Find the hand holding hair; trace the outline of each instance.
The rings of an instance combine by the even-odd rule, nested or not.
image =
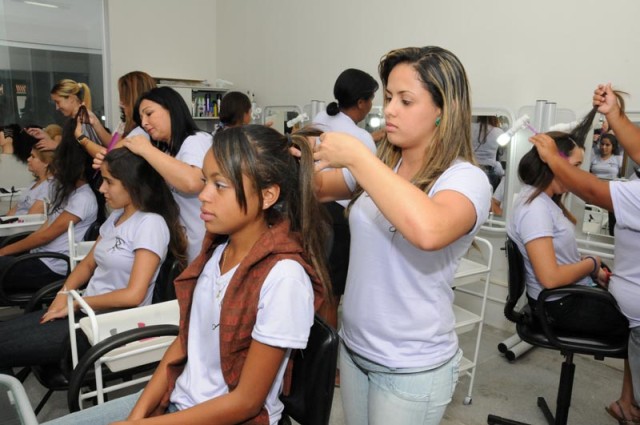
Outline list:
[[[316,164],[316,171],[328,168],[344,168],[356,163],[358,158],[370,152],[366,146],[357,139],[349,134],[336,132],[326,132],[319,137],[320,141],[314,148],[314,159],[318,161]]]
[[[534,144],[542,161],[546,163],[552,158],[560,155],[555,142],[551,137],[543,133],[539,133],[529,138],[529,141]]]
[[[144,157],[145,153],[150,148],[155,149],[149,140],[145,137],[141,135],[134,136],[122,139],[119,145],[124,146],[132,152],[140,156]]]
[[[594,91],[593,102],[593,106],[598,108],[598,112],[606,115],[612,112],[619,111],[619,107],[617,99],[615,95],[611,86],[611,82],[606,84],[600,84]]]

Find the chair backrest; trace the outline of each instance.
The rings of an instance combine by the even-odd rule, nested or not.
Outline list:
[[[337,358],[339,340],[336,331],[316,315],[312,327],[306,349],[293,352],[293,371],[290,394],[286,396],[282,395],[280,398],[284,404],[284,414],[292,418],[301,425],[327,425],[329,421],[334,389]]]
[[[511,238],[507,237],[505,245],[508,263],[508,295],[504,310],[505,317],[512,322],[518,323],[524,320],[524,315],[520,312],[516,310],[516,306],[524,291],[526,286],[525,281],[525,272],[524,259],[516,244]]]
[[[174,281],[182,271],[184,269],[169,251],[166,257],[160,268],[156,281],[153,294],[152,303],[156,303],[174,300],[176,297],[175,288],[173,284]]]
[[[72,272],[75,267],[90,251],[93,246],[95,241],[99,235],[99,229],[101,224],[97,221],[91,224],[91,226],[86,231],[82,242],[75,242],[75,226],[73,221],[69,221],[68,230],[69,259],[70,265],[70,269]]]

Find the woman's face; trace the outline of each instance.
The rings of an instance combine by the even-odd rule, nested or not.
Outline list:
[[[203,173],[205,185],[199,195],[199,199],[201,203],[201,213],[200,218],[204,221],[205,227],[210,233],[229,235],[236,234],[244,229],[249,228],[251,222],[255,222],[260,213],[259,198],[254,187],[243,174],[243,182],[247,203],[247,211],[243,211],[236,198],[236,191],[230,180],[222,174],[211,150],[209,150],[205,157],[203,165]]]
[[[146,99],[140,103],[139,111],[141,119],[141,123],[143,128],[151,138],[157,141],[169,142],[171,139],[171,120],[169,111],[157,103]]]
[[[120,180],[112,176],[107,163],[103,162],[100,169],[103,179],[103,181],[99,189],[100,193],[104,195],[106,203],[113,209],[118,209],[125,208],[132,204],[131,198],[128,192],[125,188]]]
[[[607,138],[603,138],[600,144],[601,156],[604,157],[609,157],[612,153],[613,149],[612,142]]]
[[[51,99],[54,103],[57,110],[61,112],[65,117],[73,117],[76,115],[81,104],[79,100],[76,96],[71,96],[65,97],[55,94],[51,94]]]
[[[32,149],[30,155],[27,160],[27,167],[30,172],[36,176],[41,177],[46,175],[47,164],[39,158],[35,149]]]
[[[417,147],[426,148],[436,128],[436,120],[441,114],[441,109],[436,106],[430,93],[424,88],[417,72],[412,65],[405,63],[400,63],[393,68],[389,76],[385,94],[385,106],[384,110],[387,136],[391,143],[403,149]]]
[[[584,150],[580,148],[575,147],[571,152],[567,160],[572,166],[578,167],[582,164],[584,157]],[[554,177],[551,184],[553,194],[557,195],[566,193],[568,190],[559,180]]]

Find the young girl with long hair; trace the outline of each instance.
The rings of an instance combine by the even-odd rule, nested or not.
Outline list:
[[[56,252],[68,255],[69,249],[67,237],[67,230],[70,220],[75,224],[77,242],[81,240],[91,225],[103,216],[103,206],[98,201],[95,193],[88,183],[92,178],[91,159],[78,143],[73,135],[76,120],[68,120],[64,128],[61,143],[56,149],[51,167],[51,172],[54,179],[48,196],[50,201],[47,220],[40,228],[25,238],[0,249],[0,272],[16,260],[12,256],[26,252]],[[9,275],[5,275],[4,284],[5,291],[36,290],[47,284],[65,277],[67,273],[67,266],[63,260],[48,258],[21,260]]]
[[[6,368],[54,363],[60,361],[68,333],[68,323],[64,320],[68,316],[66,291],[88,286],[82,297],[96,312],[146,305],[150,303],[159,269],[169,250],[185,266],[186,258],[186,239],[178,222],[178,208],[162,178],[141,158],[125,149],[116,149],[107,155],[102,166],[103,182],[100,188],[113,212],[100,229],[100,235],[95,245],[64,282],[64,286],[46,311],[36,311],[6,322],[0,322],[0,334],[7,343],[0,346],[0,368]]]
[[[461,355],[454,326],[452,282],[459,261],[469,248],[476,233],[489,214],[491,190],[487,177],[475,164],[470,137],[471,119],[469,89],[465,71],[457,57],[445,49],[430,46],[393,50],[382,58],[379,67],[385,99],[386,136],[378,148],[378,158],[358,140],[340,133],[325,133],[316,147],[317,168],[342,168],[317,173],[317,186],[321,201],[352,197],[349,215],[351,250],[346,289],[343,301],[342,344],[340,356],[341,391],[346,421],[348,425],[364,425],[369,423],[438,424],[453,394]]]
[[[285,136],[265,126],[251,125],[227,129],[216,134],[212,149],[206,155],[203,171],[205,186],[199,196],[207,234],[200,256],[174,281],[180,309],[180,334],[168,349],[143,393],[121,398],[59,419],[53,423],[97,425],[127,418],[125,423],[202,424],[218,423],[239,424],[278,424],[283,407],[279,399],[288,358],[292,349],[305,347],[314,315],[329,292],[327,274],[324,264],[324,237],[328,226],[320,217],[321,210],[314,195],[312,153],[305,136],[319,133],[301,133]],[[290,155],[289,149],[296,145],[303,153],[300,161]]]

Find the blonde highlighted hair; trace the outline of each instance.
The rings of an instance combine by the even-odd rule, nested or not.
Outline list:
[[[425,151],[422,166],[412,179],[412,183],[425,192],[429,190],[437,179],[457,158],[475,164],[471,139],[471,110],[470,91],[465,70],[458,58],[448,50],[433,46],[425,47],[412,47],[393,50],[383,56],[379,65],[379,73],[384,88],[386,89],[390,73],[395,66],[403,63],[411,65],[415,70],[424,88],[430,93],[434,103],[441,111],[440,121]],[[401,149],[395,146],[385,136],[378,149],[378,156],[389,168],[394,168],[401,159]]]
[[[91,93],[87,84],[83,83],[79,83],[70,79],[61,80],[51,89],[50,94],[54,94],[66,98],[73,96],[77,97],[80,103],[84,104],[88,110],[92,110],[91,99]]]
[[[131,113],[128,117],[125,113],[125,124],[124,135],[126,136],[130,131],[134,129],[137,125],[133,117],[133,111],[139,97],[145,93],[156,87],[156,81],[147,73],[140,71],[133,71],[121,76],[118,80],[118,89],[120,100],[124,106],[126,106]]]

